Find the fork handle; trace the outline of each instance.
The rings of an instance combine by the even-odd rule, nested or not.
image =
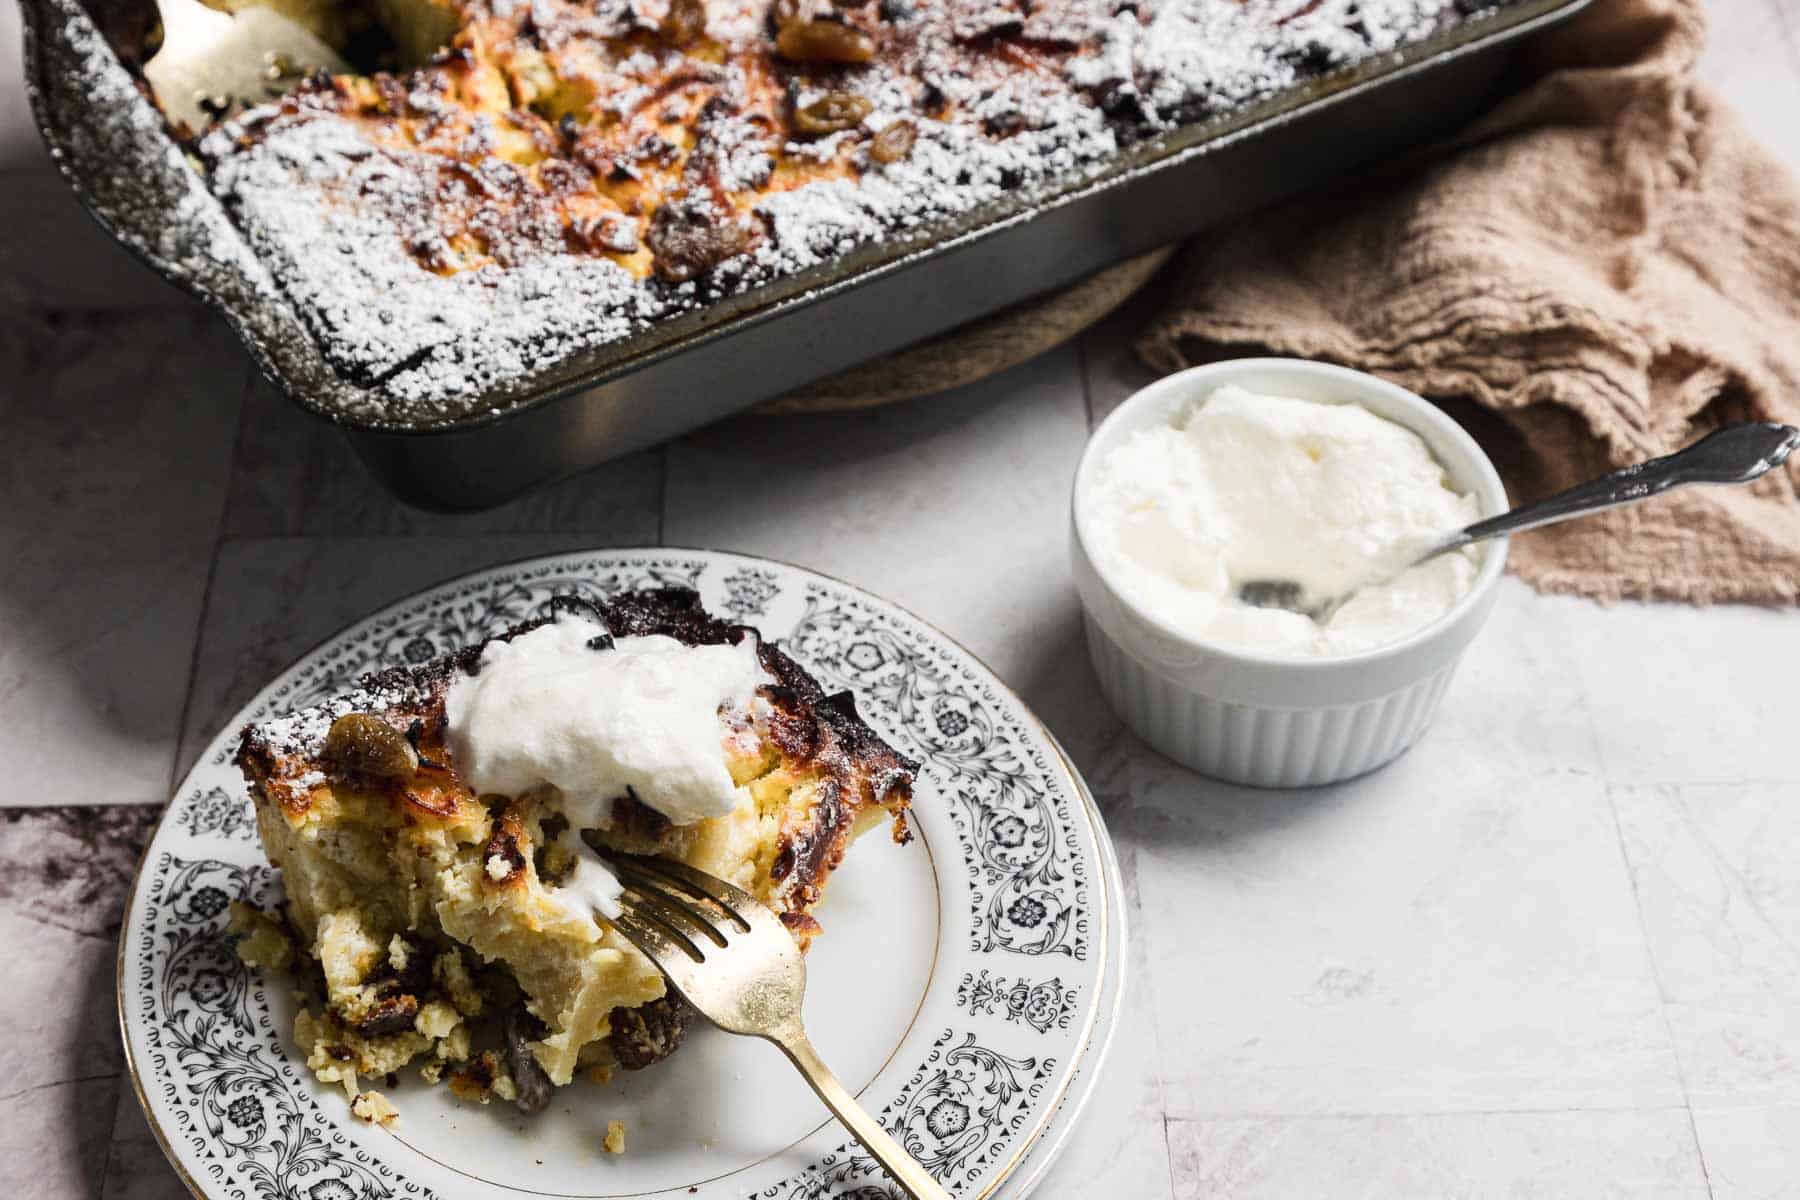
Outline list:
[[[848,1093],[822,1061],[803,1031],[796,1029],[772,1038],[800,1071],[818,1096],[839,1120],[902,1188],[911,1200],[951,1200],[950,1194],[891,1137],[875,1119]]]

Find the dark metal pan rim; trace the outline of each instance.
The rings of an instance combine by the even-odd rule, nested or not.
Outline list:
[[[271,384],[302,408],[348,431],[413,439],[477,431],[718,340],[1000,234],[1013,226],[1124,185],[1139,176],[1169,169],[1252,136],[1488,46],[1500,38],[1518,38],[1584,7],[1590,0],[1518,0],[1484,12],[1385,55],[1375,56],[1237,110],[1147,139],[1067,184],[1024,191],[900,237],[865,244],[844,256],[664,319],[623,338],[574,352],[470,398],[465,409],[442,416],[400,421],[356,415],[350,386],[325,362],[309,330],[305,335],[312,362],[296,363],[242,299],[222,295],[206,282],[168,262],[142,240],[118,229],[76,168],[49,103],[39,24],[54,17],[57,0],[23,0],[27,91],[36,123],[64,177],[90,216],[148,267],[224,316]],[[301,324],[283,293],[255,296],[258,305],[280,308],[285,323]],[[190,164],[198,188],[235,232],[239,232]]]

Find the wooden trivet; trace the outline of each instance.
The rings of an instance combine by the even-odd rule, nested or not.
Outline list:
[[[1058,293],[1030,300],[925,341],[818,381],[759,406],[755,411],[768,414],[838,411],[873,407],[956,388],[993,375],[1050,349],[1100,321],[1145,284],[1168,259],[1174,247],[1166,247],[1099,271]]]

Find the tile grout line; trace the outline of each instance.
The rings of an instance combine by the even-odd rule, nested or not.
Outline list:
[[[1148,959],[1150,948],[1146,933],[1139,867],[1139,848],[1136,841],[1118,836],[1124,824],[1122,810],[1107,817],[1118,859],[1120,886],[1119,902],[1125,914],[1126,950],[1123,966],[1126,981],[1137,980],[1135,986],[1127,982],[1127,992],[1140,991],[1150,1050],[1151,1083],[1154,1090],[1154,1111],[1163,1141],[1163,1156],[1169,1183],[1169,1196],[1173,1200],[1179,1180],[1169,1130],[1170,1120],[1167,1079],[1162,1068],[1161,1033],[1148,972],[1140,968]],[[1109,786],[1102,785],[1107,796],[1118,795],[1123,805],[1137,806],[1128,786],[1116,792]],[[1100,804],[1100,792],[1095,792],[1096,806]],[[1083,374],[1085,383],[1085,357],[1083,353]],[[1113,1069],[1118,1070],[1116,1051]],[[1130,1019],[1122,1011],[1121,1020]]]
[[[1683,1103],[1649,1106],[1611,1105],[1581,1106],[1556,1106],[1476,1109],[1424,1109],[1289,1111],[1265,1110],[1197,1110],[1179,1115],[1165,1114],[1164,1122],[1193,1124],[1218,1121],[1259,1121],[1284,1122],[1434,1119],[1555,1116],[1568,1115],[1632,1115],[1687,1112],[1689,1107]],[[1762,1111],[1767,1105],[1744,1105],[1742,1111]]]
[[[199,661],[223,547],[227,539],[234,479],[243,449],[246,423],[251,419],[250,398],[256,383],[255,367],[246,363],[239,391],[239,419],[233,440],[198,613],[195,622],[186,683],[177,718],[163,805],[172,803],[182,765],[182,754],[198,676]],[[129,1090],[122,1071],[120,1086],[115,1093],[113,1127],[107,1132],[107,1148],[99,1179],[98,1200],[105,1200],[112,1191],[110,1184],[120,1143],[117,1134],[117,1111],[120,1100]]]
[[[1641,789],[1664,788],[1688,788],[1699,789],[1775,787],[1791,786],[1796,782],[1793,775],[1739,775],[1712,777],[1678,777],[1662,775],[1620,780],[1612,779],[1603,771],[1600,778],[1610,786]]]
[[[1612,781],[1603,781],[1602,786],[1606,792],[1606,810],[1613,815],[1613,835],[1618,841],[1618,855],[1625,866],[1625,882],[1631,883],[1631,906],[1638,916],[1638,934],[1643,937],[1643,958],[1651,970],[1651,980],[1656,986],[1656,1013],[1663,1023],[1663,1036],[1669,1040],[1669,1054],[1676,1064],[1676,1081],[1681,1089],[1681,1110],[1687,1113],[1689,1138],[1694,1140],[1694,1159],[1699,1160],[1699,1176],[1706,1185],[1706,1196],[1712,1199],[1712,1170],[1706,1166],[1706,1149],[1699,1141],[1699,1122],[1694,1115],[1694,1098],[1688,1094],[1687,1067],[1681,1060],[1681,1046],[1676,1040],[1676,1030],[1669,1020],[1669,990],[1663,986],[1663,972],[1656,962],[1656,953],[1651,947],[1651,932],[1643,922],[1643,899],[1638,892],[1638,875],[1631,867],[1631,855],[1625,851],[1625,825],[1618,817],[1618,801],[1614,798]]]
[[[1713,1195],[1710,1171],[1699,1135],[1680,1047],[1675,1037],[1669,1015],[1669,998],[1662,972],[1651,944],[1638,882],[1626,845],[1613,782],[1603,778],[1602,783],[1608,811],[1612,818],[1617,848],[1626,873],[1644,947],[1646,962],[1657,993],[1658,1013],[1671,1055],[1694,1150],[1709,1200]]]
[[[190,716],[196,687],[202,642],[211,608],[212,595],[222,551],[223,537],[215,541],[208,563],[201,606],[196,620],[185,689],[177,720],[175,740],[165,787],[165,802],[171,801],[181,773],[181,761],[187,723]]]
[[[1148,955],[1137,861],[1138,847],[1133,843],[1127,850],[1131,871],[1125,874],[1126,858],[1121,855],[1120,874],[1127,921],[1128,953],[1124,964],[1128,977],[1140,978],[1140,988],[1149,988],[1148,972],[1139,973],[1136,969],[1138,962],[1147,960]],[[1165,1164],[1168,1170],[1171,1198],[1178,1179],[1169,1132],[1170,1120],[1166,1079],[1161,1066],[1161,1034],[1154,1003],[1147,1003],[1146,1018],[1152,1055],[1156,1107],[1161,1120]]]
[[[232,444],[231,456],[203,588],[202,600],[196,620],[190,654],[186,684],[177,719],[174,744],[165,789],[165,801],[172,800],[182,768],[182,752],[198,677],[199,659],[212,603],[213,593],[223,547],[227,539],[228,521],[232,495],[232,479],[235,475],[245,438],[245,426],[250,417],[249,399],[255,384],[255,368],[247,364],[239,391],[239,420]]]
[[[1164,1155],[1169,1177],[1170,1185],[1169,1195],[1173,1200],[1179,1179],[1173,1154],[1170,1127],[1175,1118],[1169,1116],[1165,1106],[1160,1125],[1164,1146]]]
[[[113,1107],[114,1111],[113,1127],[108,1133],[106,1153],[102,1164],[96,1200],[105,1200],[113,1191],[110,1185],[120,1142],[117,1133],[118,1120],[117,1115],[120,1102],[131,1086],[123,1070],[118,1077],[119,1086],[115,1094]]]
[[[1630,891],[1646,962],[1656,992],[1658,1014],[1673,1064],[1692,1143],[1709,1200],[1714,1196],[1709,1169],[1699,1135],[1680,1047],[1676,1039],[1668,1012],[1669,1002],[1667,988],[1653,948],[1637,878],[1627,846],[1615,792],[1620,785],[1615,784],[1603,741],[1590,703],[1586,676],[1578,659],[1573,666],[1579,686],[1579,702],[1599,772],[1599,780],[1608,814],[1614,826],[1615,843]]]
[[[37,1092],[59,1087],[111,1080],[118,1081],[123,1077],[123,1071],[113,1071],[51,1080],[28,1086],[13,1092],[0,1096],[0,1102],[8,1102],[19,1099]]]

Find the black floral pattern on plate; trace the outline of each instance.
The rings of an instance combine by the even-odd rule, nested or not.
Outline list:
[[[736,562],[725,570],[714,606],[741,620],[798,610],[784,646],[828,686],[852,690],[865,717],[923,763],[934,793],[946,806],[971,887],[966,942],[975,953],[1086,960],[1090,952],[1088,861],[1041,732],[1023,725],[988,677],[900,618],[846,589],[811,581],[790,585],[781,570]],[[274,874],[265,866],[164,853],[146,868],[147,899],[133,932],[139,967],[133,1002],[144,1012],[149,1055],[138,1054],[143,1077],[175,1113],[173,1134],[205,1162],[222,1193],[271,1200],[370,1200],[432,1193],[356,1147],[315,1100],[316,1088],[272,1024],[262,984],[248,975],[222,935],[230,899],[271,895]],[[654,554],[551,560],[479,575],[395,607],[324,648],[284,678],[245,718],[263,719],[342,691],[365,672],[396,661],[423,662],[549,610],[556,596],[600,599],[634,587],[702,584],[707,558]],[[946,1028],[881,1119],[909,1150],[959,1194],[1011,1159],[1059,1065],[1056,1056],[1004,1052],[977,1030]],[[954,1003],[974,1021],[996,1015],[1036,1038],[1071,1025],[1079,991],[1055,978],[1033,979],[981,970],[964,974]],[[231,739],[224,739],[176,805],[171,824],[190,837],[254,843],[254,816],[243,793],[221,782]],[[861,1148],[846,1144],[759,1195],[777,1200],[899,1200],[898,1194]]]
[[[880,610],[822,585],[807,585],[804,611],[787,643],[789,650],[825,681],[850,690],[901,746],[921,759],[942,793],[953,799],[965,862],[976,884],[972,896],[974,949],[1086,958],[1088,951],[1087,872],[1077,847],[1068,797],[1049,782],[1050,765],[1025,731],[1010,723],[990,685]]]
[[[261,864],[239,865],[215,859],[187,859],[164,852],[147,866],[147,896],[137,935],[143,954],[137,1002],[150,1008],[147,1037],[152,1079],[175,1110],[175,1135],[212,1164],[213,1183],[232,1183],[227,1194],[254,1195],[265,1200],[381,1200],[435,1196],[356,1146],[326,1118],[298,1067],[283,1051],[283,1035],[274,1028],[266,995],[238,958],[226,932],[228,902],[240,896],[264,904],[276,893],[273,869]]]
[[[900,1098],[878,1114],[883,1125],[909,1153],[953,1193],[959,1193],[1009,1153],[1014,1136],[1024,1127],[1034,1104],[1056,1072],[1056,1059],[1008,1056],[980,1044],[975,1034],[946,1029],[936,1040],[925,1063],[913,1074]],[[865,1183],[886,1178],[873,1158],[852,1143],[839,1147],[809,1170],[755,1194],[758,1200],[838,1200],[853,1196],[899,1197],[886,1183]]]
[[[1045,1034],[1052,1028],[1067,1029],[1077,1010],[1078,989],[1065,986],[1058,977],[1032,982],[1022,977],[1014,979],[993,975],[985,968],[973,973],[966,973],[957,988],[957,1004],[972,1014],[1004,1014],[1007,1020],[1027,1025]]]

